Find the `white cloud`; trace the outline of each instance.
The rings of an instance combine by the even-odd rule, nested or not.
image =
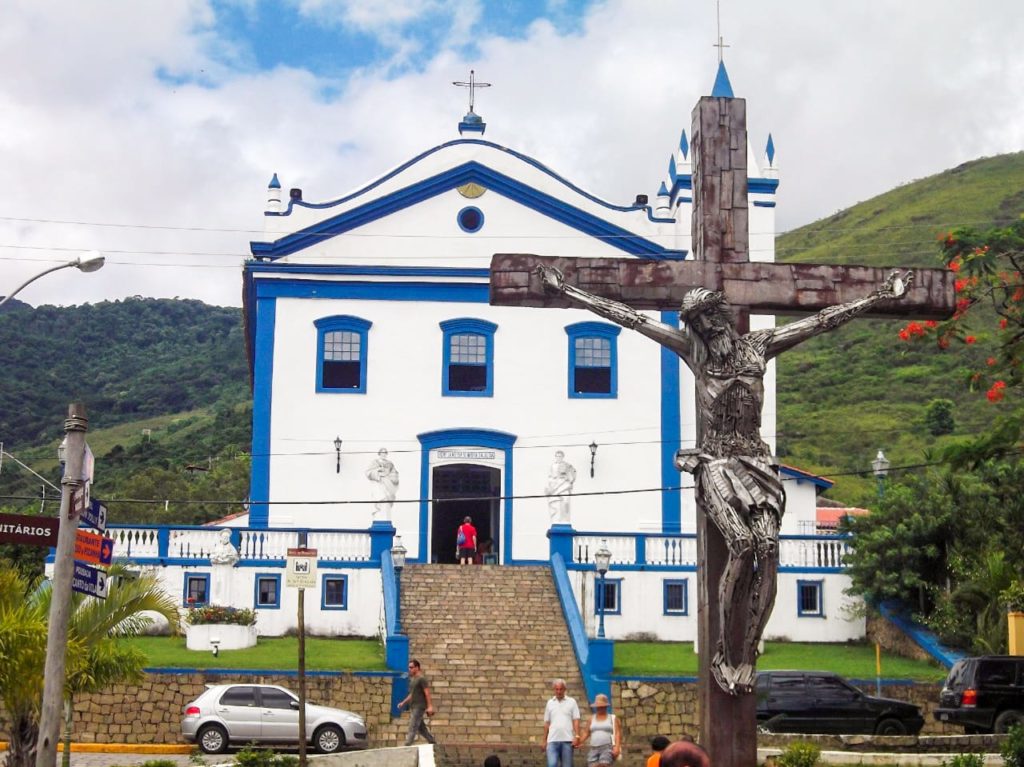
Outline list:
[[[620,203],[656,190],[697,97],[709,93],[716,65],[714,3],[612,0],[594,7],[576,32],[541,21],[513,37],[483,36],[476,39],[477,59],[462,59],[471,13],[488,6],[434,2],[307,4],[307,9],[389,40],[401,40],[418,18],[447,19],[449,48],[426,56],[412,37],[389,54],[422,58],[415,70],[399,76],[362,62],[336,98],[322,95],[337,84],[295,67],[259,72],[231,65],[248,55],[218,36],[207,3],[124,2],[101,5],[24,1],[0,8],[0,64],[9,75],[0,82],[0,169],[0,216],[238,230],[261,228],[265,185],[275,170],[285,186],[303,186],[308,200],[334,198],[455,134],[467,94],[449,84],[474,70],[495,87],[479,92],[476,109],[488,121],[487,138],[527,153],[595,193]],[[781,227],[797,226],[905,182],[983,155],[1019,150],[1024,142],[1024,106],[1016,94],[1024,75],[1024,17],[1011,0],[936,0],[927,4],[872,0],[855,4],[734,0],[722,4],[726,57],[735,93],[747,99],[751,138],[759,154],[769,131],[773,132],[782,170],[778,214]],[[28,302],[69,303],[135,294],[200,298],[213,303],[240,303],[240,270],[251,233],[56,225],[0,219],[0,244],[105,250],[111,263],[95,275],[56,273],[25,291]],[[0,294],[50,263],[5,260],[73,257],[74,251],[18,250],[0,247]],[[205,264],[203,268],[177,269],[126,265],[115,262]],[[235,255],[123,256],[117,250]]]

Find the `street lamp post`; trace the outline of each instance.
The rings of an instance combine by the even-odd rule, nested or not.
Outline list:
[[[605,576],[609,569],[612,554],[607,546],[607,539],[602,539],[600,548],[594,554],[596,568],[600,578],[599,595],[598,602],[599,624],[597,637],[601,639],[605,638],[604,614],[605,612]]]
[[[885,456],[882,450],[879,449],[877,456],[872,462],[872,467],[873,473],[877,481],[878,495],[880,501],[884,496],[884,485],[891,463]]]
[[[93,272],[99,270],[104,264],[106,258],[96,251],[91,251],[76,259],[44,270],[28,279],[12,291],[0,301],[0,308],[28,285],[40,278],[48,274],[61,269],[73,267],[83,272]]]
[[[396,632],[401,628],[401,575],[406,563],[407,550],[402,544],[400,536],[396,535],[391,552],[393,564],[396,576]]]
[[[336,452],[336,473],[340,474],[340,454],[342,443],[342,439],[338,435],[333,442]]]

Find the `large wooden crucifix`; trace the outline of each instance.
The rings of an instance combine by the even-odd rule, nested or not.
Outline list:
[[[676,352],[694,372],[697,402],[697,448],[677,452],[676,468],[695,474],[698,551],[698,628],[702,741],[716,767],[748,767],[756,762],[756,699],[753,689],[757,645],[774,602],[778,552],[778,529],[785,502],[775,464],[760,434],[764,365],[782,351],[858,316],[944,318],[954,311],[953,275],[943,270],[914,270],[912,277],[873,267],[749,262],[748,249],[747,146],[744,100],[706,97],[694,108],[692,128],[693,186],[693,261],[643,261],[634,259],[545,257],[522,254],[495,254],[491,266],[491,304],[501,305],[584,308],[644,334]],[[779,328],[749,332],[749,314],[802,314],[802,318]],[[682,329],[649,318],[642,310],[679,309]]]

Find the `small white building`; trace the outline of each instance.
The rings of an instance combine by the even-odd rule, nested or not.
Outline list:
[[[695,511],[690,479],[673,468],[676,450],[695,445],[693,382],[684,364],[656,343],[578,310],[495,307],[488,305],[488,266],[494,252],[608,258],[685,259],[691,248],[691,170],[686,131],[672,148],[652,205],[644,195],[611,202],[592,195],[539,160],[485,137],[485,123],[471,111],[458,125],[458,134],[348,193],[283,191],[276,173],[267,190],[266,235],[254,242],[243,275],[246,327],[254,400],[250,514],[230,522],[240,556],[230,589],[232,603],[258,608],[260,633],[278,634],[294,625],[294,595],[281,586],[285,549],[301,543],[319,550],[320,594],[305,602],[309,630],[326,634],[376,634],[382,620],[382,557],[397,531],[412,563],[455,562],[456,528],[469,515],[497,565],[547,564],[560,551],[586,623],[594,618],[593,553],[604,540],[614,554],[603,594],[607,635],[614,638],[646,631],[664,639],[687,640],[696,636]],[[816,495],[827,482],[794,469],[784,469],[788,495],[777,606],[765,636],[838,642],[863,635],[863,622],[848,620],[841,563],[843,541],[814,535]],[[212,599],[208,556],[216,531],[135,528],[116,530],[117,554],[162,567],[169,587],[193,604]],[[776,169],[770,136],[762,161],[748,148],[751,257],[774,260]],[[772,446],[776,437],[774,365],[765,378],[764,439]],[[568,500],[548,495],[561,481],[572,487]],[[770,326],[772,317],[753,317],[754,327]],[[662,312],[659,320],[677,324],[675,313]]]

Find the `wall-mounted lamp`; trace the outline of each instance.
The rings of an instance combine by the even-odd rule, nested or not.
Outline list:
[[[339,435],[335,439],[333,443],[336,451],[336,473],[340,473],[340,463],[341,447],[343,442]]]
[[[595,459],[598,446],[597,442],[593,440],[589,447],[591,455],[590,474],[591,478],[593,478],[595,473]]]

